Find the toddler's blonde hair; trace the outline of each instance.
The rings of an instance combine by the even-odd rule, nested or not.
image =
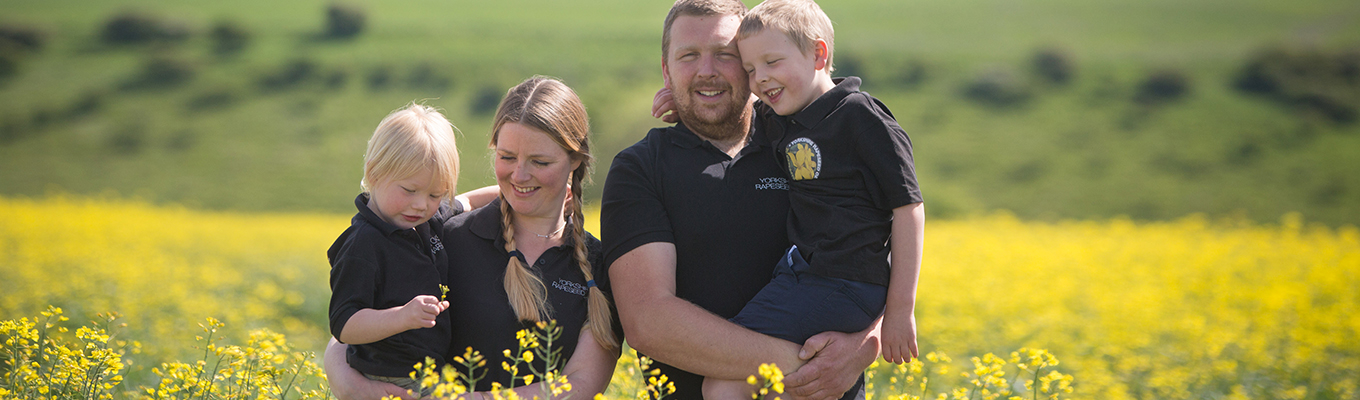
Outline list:
[[[444,192],[446,199],[454,197],[459,170],[459,157],[454,136],[455,128],[440,112],[429,106],[413,103],[387,115],[379,124],[368,143],[364,159],[364,168],[361,186],[364,193],[369,193],[381,182],[410,177],[424,168],[430,168],[433,176],[433,192]]]

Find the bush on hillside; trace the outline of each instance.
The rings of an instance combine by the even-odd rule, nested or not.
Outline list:
[[[366,13],[363,9],[353,5],[340,4],[336,3],[330,5],[327,10],[327,15],[325,37],[333,39],[349,39],[354,37],[361,33],[365,26],[366,22]]]
[[[107,146],[113,153],[121,155],[134,155],[142,151],[147,141],[147,134],[145,126],[139,123],[124,126],[118,129],[107,138]]]
[[[391,83],[393,79],[392,67],[388,65],[378,65],[369,70],[365,78],[366,84],[370,90],[375,91],[386,89]]]
[[[259,83],[262,88],[269,90],[283,90],[293,88],[318,77],[320,73],[320,69],[315,61],[300,58],[289,62],[276,70],[266,74],[259,79]]]
[[[1028,102],[1032,97],[1032,90],[1029,84],[1010,69],[997,68],[981,72],[963,86],[962,93],[964,98],[980,104],[996,108],[1008,108],[1022,105]]]
[[[1151,72],[1138,86],[1134,98],[1135,102],[1144,105],[1157,105],[1176,101],[1187,95],[1191,88],[1191,81],[1187,74],[1179,70],[1169,68]]]
[[[1076,74],[1076,68],[1071,56],[1066,52],[1057,48],[1046,48],[1036,51],[1031,60],[1031,67],[1034,74],[1043,81],[1049,84],[1061,86],[1070,82]]]
[[[4,51],[0,51],[0,81],[16,75],[19,70],[19,60],[17,55],[10,54]]]
[[[74,100],[67,109],[67,115],[71,117],[79,117],[89,115],[95,113],[104,107],[108,93],[100,89],[94,89],[83,92],[81,96]]]
[[[337,68],[323,73],[321,80],[325,88],[334,90],[343,88],[349,80],[349,70],[342,68]]]
[[[209,90],[194,96],[185,105],[187,110],[192,111],[204,111],[222,109],[229,107],[238,102],[240,97],[233,89],[223,87]]]
[[[14,51],[18,50],[32,52],[41,51],[45,45],[47,40],[47,36],[45,32],[33,27],[5,23],[0,25],[0,52],[6,51]],[[4,49],[8,46],[12,46],[10,50]]]
[[[251,37],[251,33],[235,21],[224,20],[218,22],[212,29],[210,33],[214,53],[221,55],[230,55],[238,53],[242,50],[249,44]]]
[[[188,38],[190,31],[185,25],[150,15],[132,11],[127,11],[109,18],[104,24],[100,37],[103,42],[111,44],[137,44],[153,42],[179,42]]]
[[[470,110],[474,115],[483,116],[488,116],[495,112],[498,107],[500,102],[506,91],[492,86],[484,86],[477,91],[470,106]]]
[[[447,75],[443,74],[430,62],[421,62],[413,67],[410,75],[407,81],[408,85],[411,89],[424,90],[429,90],[437,92],[443,92],[449,89],[452,85],[452,80]]]
[[[864,62],[858,54],[849,52],[841,54],[834,54],[832,75],[836,77],[848,77],[853,76],[868,80],[865,76]]]
[[[1265,97],[1283,105],[1318,114],[1331,121],[1338,123],[1350,123],[1356,121],[1360,106],[1360,48],[1347,51],[1329,52],[1311,48],[1295,49],[1283,47],[1273,47],[1258,52],[1250,58],[1238,73],[1232,85],[1239,91]]]
[[[8,24],[0,24],[0,80],[17,75],[20,70],[22,59],[30,53],[36,52],[42,49],[46,41],[46,34],[34,28]]]
[[[195,76],[197,67],[191,62],[171,56],[158,55],[150,58],[143,65],[141,71],[124,85],[124,89],[156,89],[174,87],[188,82]]]
[[[918,58],[914,58],[906,62],[898,68],[893,81],[899,87],[905,89],[914,89],[919,87],[929,79],[929,68],[926,63]]]

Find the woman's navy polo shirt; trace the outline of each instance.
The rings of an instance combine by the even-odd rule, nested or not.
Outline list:
[[[735,316],[770,280],[773,268],[789,245],[785,225],[788,215],[787,179],[775,159],[771,148],[756,129],[751,140],[734,159],[682,125],[653,129],[640,141],[619,153],[613,160],[604,187],[601,218],[601,232],[605,242],[605,260],[610,264],[633,249],[654,242],[673,243],[676,248],[676,295],[725,319]],[[702,377],[656,361],[655,365],[677,385],[677,399],[700,398]]]
[[[510,305],[503,281],[510,255],[505,252],[500,204],[499,198],[488,205],[450,219],[443,227],[441,235],[449,251],[448,283],[450,308],[444,312],[451,320],[452,331],[448,359],[462,355],[469,346],[486,358],[486,377],[478,383],[477,391],[490,390],[492,381],[508,387],[512,385],[512,376],[501,367],[504,349],[514,352],[518,347],[516,332],[534,325],[520,321]],[[565,244],[547,249],[530,268],[543,282],[547,288],[551,317],[563,331],[560,338],[552,347],[561,352],[560,362],[565,363],[573,354],[588,314],[587,281],[574,259],[574,243],[567,234]],[[608,281],[600,262],[600,242],[586,232],[588,255],[597,285],[609,296]],[[543,372],[546,365],[542,358],[534,358],[535,368]],[[623,336],[615,315],[616,333],[621,340]],[[529,374],[522,365],[519,376]]]
[[[442,221],[458,211],[443,205],[431,220],[412,229],[402,229],[383,220],[367,206],[368,196],[361,194],[354,200],[358,213],[353,217],[351,226],[338,237],[327,253],[332,267],[330,279],[332,291],[329,315],[331,334],[338,339],[345,325],[355,312],[365,308],[378,310],[402,306],[418,295],[441,296],[440,285],[446,273],[448,262],[447,253],[437,233]],[[347,360],[350,366],[361,372],[379,376],[404,377],[414,370],[412,366],[428,357],[442,361],[447,350],[451,328],[446,312],[437,317],[435,327],[407,330],[373,343],[347,346]]]

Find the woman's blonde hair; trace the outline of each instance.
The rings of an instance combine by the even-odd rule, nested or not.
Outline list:
[[[459,157],[454,136],[454,127],[439,111],[427,106],[413,103],[387,115],[379,124],[368,143],[364,158],[364,168],[361,186],[364,193],[369,193],[381,182],[409,177],[426,167],[431,169],[435,193],[443,190],[446,199],[454,196],[459,170]]]
[[[619,349],[619,341],[614,335],[610,306],[602,291],[593,285],[593,273],[588,254],[582,211],[583,200],[582,188],[589,175],[593,160],[590,150],[588,118],[584,106],[574,91],[558,80],[542,76],[534,76],[510,89],[498,108],[493,123],[490,145],[493,149],[498,141],[501,128],[508,123],[517,123],[546,134],[567,152],[572,161],[580,161],[579,166],[572,172],[570,185],[571,197],[570,211],[564,211],[574,246],[573,258],[588,282],[588,317],[586,322],[597,342],[607,349]],[[521,320],[540,321],[548,318],[550,312],[547,301],[547,289],[541,278],[528,269],[517,257],[512,256],[508,262],[504,285],[509,296],[511,305]],[[506,252],[516,252],[513,223],[513,210],[502,194],[501,204],[503,231]]]

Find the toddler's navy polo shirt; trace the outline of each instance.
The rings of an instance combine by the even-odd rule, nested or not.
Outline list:
[[[361,194],[354,200],[358,212],[352,219],[352,225],[338,237],[327,253],[332,267],[330,279],[332,294],[329,310],[331,334],[338,339],[345,325],[354,313],[365,308],[380,310],[404,305],[417,295],[441,296],[440,285],[446,273],[448,260],[442,241],[435,235],[444,219],[458,211],[445,206],[429,221],[412,229],[402,229],[384,221],[367,206],[368,196]],[[379,376],[406,377],[417,363],[429,357],[442,361],[448,347],[450,324],[446,312],[439,315],[435,327],[408,330],[373,343],[348,346],[347,358],[349,365],[358,371]]]

